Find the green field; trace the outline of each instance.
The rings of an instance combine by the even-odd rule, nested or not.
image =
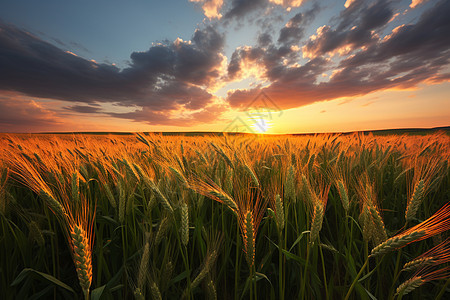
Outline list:
[[[70,134],[0,135],[0,284],[2,299],[323,299],[447,299],[450,295],[450,204],[450,136],[444,132],[411,132],[406,135],[386,132],[377,134],[367,133],[286,136],[222,135],[171,135],[151,134],[121,135]]]

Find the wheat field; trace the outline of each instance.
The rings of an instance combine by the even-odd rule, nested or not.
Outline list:
[[[209,135],[199,136],[143,134],[129,135],[0,135],[0,256],[1,292],[3,299],[330,299],[447,299],[450,295],[450,203],[450,136],[444,133],[422,135],[324,134],[296,136]]]

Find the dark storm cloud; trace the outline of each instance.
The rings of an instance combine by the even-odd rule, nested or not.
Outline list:
[[[228,75],[230,80],[237,78],[242,70],[243,66],[247,64],[254,64],[265,70],[265,77],[271,80],[276,80],[285,69],[285,65],[289,65],[298,61],[300,53],[297,48],[292,47],[300,44],[305,28],[315,17],[320,10],[320,8],[316,3],[312,8],[305,12],[294,15],[279,32],[278,43],[280,45],[275,45],[272,41],[271,36],[267,31],[259,35],[257,45],[253,47],[242,47],[235,50],[232,55],[228,67]]]
[[[71,105],[73,106],[68,106],[64,107],[64,109],[75,112],[82,113],[102,113],[102,109],[99,107],[87,105]]]
[[[322,27],[317,33],[316,39],[310,39],[304,47],[304,51],[311,57],[322,55],[340,48],[344,46],[348,46],[352,49],[356,49],[363,46],[367,46],[377,41],[376,31],[384,26],[390,20],[393,15],[393,9],[388,1],[382,0],[376,2],[370,3],[363,1],[356,1],[341,13],[338,26],[334,29],[327,25]]]
[[[244,107],[262,91],[282,108],[293,108],[321,101],[364,95],[372,92],[394,88],[402,89],[414,87],[423,82],[436,83],[449,80],[450,76],[448,69],[450,61],[450,18],[450,1],[438,1],[434,7],[423,13],[415,24],[403,25],[393,30],[389,36],[385,37],[372,36],[366,39],[360,37],[352,41],[365,41],[364,47],[346,58],[333,60],[320,55],[338,47],[342,41],[335,40],[338,36],[347,42],[352,40],[352,30],[360,30],[366,32],[379,28],[387,22],[392,14],[388,6],[382,8],[378,2],[372,5],[363,16],[366,19],[358,18],[352,23],[347,22],[351,14],[341,14],[342,21],[337,24],[351,29],[340,32],[328,26],[331,36],[323,33],[318,39],[317,55],[310,56],[310,60],[306,64],[300,65],[280,62],[288,57],[294,57],[291,62],[295,61],[295,54],[272,45],[266,48],[265,52],[255,58],[250,53],[260,53],[261,46],[245,48],[235,52],[234,71],[238,74],[239,59],[244,60],[251,58],[253,63],[265,70],[264,78],[271,82],[266,88],[255,88],[230,91],[227,98],[232,107]],[[361,2],[356,2],[348,8],[358,12]],[[375,20],[377,15],[382,20]],[[325,80],[323,73],[327,73]]]
[[[365,51],[358,53],[342,62],[342,67],[348,67],[357,66],[362,64],[377,63],[387,61],[394,57],[398,59],[390,65],[398,71],[406,71],[423,65],[427,62],[437,66],[448,64],[449,60],[450,38],[449,31],[450,33],[450,2],[445,0],[439,2],[432,8],[421,16],[419,20],[416,24],[404,25],[396,28],[390,36],[378,43],[372,46]]]
[[[227,13],[225,14],[224,18],[228,19],[237,18],[241,18],[247,15],[248,14],[265,7],[269,4],[268,0],[232,0],[231,3],[231,7]]]
[[[263,47],[268,46],[271,44],[272,44],[272,38],[270,34],[266,32],[259,35],[257,41],[259,46]]]
[[[280,31],[278,39],[278,43],[289,44],[298,44],[303,37],[304,36],[305,26],[309,24],[313,20],[317,14],[321,9],[316,2],[311,9],[303,13],[298,13],[288,21],[286,25]]]
[[[126,106],[136,105],[156,110],[163,115],[181,107],[188,110],[192,109],[196,110],[206,106],[214,99],[204,88],[211,86],[220,76],[223,57],[221,53],[225,38],[212,27],[196,30],[191,41],[178,40],[152,46],[148,51],[132,53],[130,66],[122,70],[112,65],[95,63],[60,49],[22,30],[8,24],[0,24],[0,90],[17,91],[31,96],[87,103],[111,102]],[[72,110],[90,110],[84,112],[92,112],[92,108],[73,106]]]
[[[290,43],[295,43],[299,41],[303,36],[304,34],[304,30],[303,28],[295,27],[285,27],[281,29],[280,34],[278,40],[279,43],[289,44]]]

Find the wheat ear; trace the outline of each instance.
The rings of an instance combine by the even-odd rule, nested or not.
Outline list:
[[[389,239],[372,249],[370,256],[371,257],[377,256],[391,251],[397,249],[401,248],[412,242],[416,241],[426,236],[425,230],[417,230],[419,231],[414,231],[408,234],[406,234],[395,236]]]
[[[410,221],[414,218],[423,199],[424,193],[424,186],[425,182],[422,178],[421,180],[417,182],[414,188],[414,191],[409,202],[408,203],[405,214],[406,221]]]
[[[405,295],[409,293],[415,289],[421,286],[424,282],[420,277],[414,277],[408,280],[403,283],[397,288],[396,293],[398,295],[400,294]]]
[[[405,246],[410,243],[417,241],[422,240],[440,233],[444,232],[450,228],[450,203],[447,203],[437,212],[429,218],[421,223],[411,228],[406,231],[395,236],[387,240],[374,248],[371,253],[371,257],[383,254],[393,250],[398,249]]]
[[[137,284],[137,288],[142,291],[144,287],[144,284],[146,277],[149,260],[149,256],[150,248],[149,242],[146,242],[144,248],[142,256],[139,267],[138,273]]]
[[[321,202],[317,201],[317,202],[314,206],[313,214],[311,224],[310,243],[314,243],[317,239],[319,235],[319,233],[322,227],[324,211],[323,206]]]
[[[187,245],[189,241],[189,213],[187,204],[183,201],[182,200],[181,207],[181,238],[183,245]]]
[[[412,270],[428,265],[432,265],[436,262],[435,261],[433,257],[424,257],[416,259],[415,259],[409,262],[404,265],[402,271],[408,271]]]
[[[337,182],[338,188],[338,190],[341,200],[344,210],[348,213],[349,207],[349,199],[347,191],[342,180],[340,180]]]
[[[73,225],[72,229],[70,233],[73,250],[73,257],[79,281],[81,287],[86,300],[89,296],[89,290],[91,285],[92,279],[92,254],[91,250],[88,236],[85,230],[81,226],[77,225]]]
[[[275,198],[275,210],[276,221],[278,228],[280,231],[284,229],[285,222],[284,209],[283,202],[279,194],[277,194]]]
[[[53,212],[54,213],[59,217],[63,219],[67,216],[66,210],[65,209],[61,204],[60,202],[56,200],[54,196],[53,196],[48,192],[42,189],[41,189],[39,193],[39,195],[45,202]]]

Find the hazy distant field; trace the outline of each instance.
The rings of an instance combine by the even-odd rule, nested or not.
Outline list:
[[[447,299],[450,295],[450,243],[448,230],[450,226],[450,137],[443,132],[424,135],[379,135],[365,134],[292,136],[247,136],[75,135],[0,135],[0,292],[5,299],[73,299],[237,299],[425,299]]]

